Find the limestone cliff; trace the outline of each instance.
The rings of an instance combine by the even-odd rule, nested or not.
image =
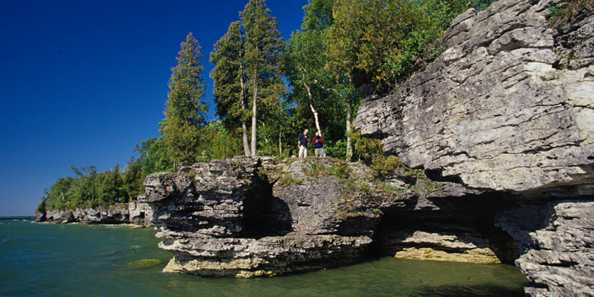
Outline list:
[[[382,137],[386,152],[397,154],[407,165],[437,171],[444,177],[455,178],[470,188],[504,191],[525,191],[572,185],[576,191],[591,191],[586,185],[594,183],[594,51],[594,15],[584,15],[578,21],[559,30],[550,27],[547,20],[550,1],[501,0],[494,3],[486,10],[478,13],[472,9],[457,18],[445,35],[444,42],[447,50],[435,61],[403,83],[393,95],[364,102],[354,124],[364,134]]]
[[[360,260],[367,255],[377,225],[381,217],[381,208],[406,204],[413,194],[409,186],[379,183],[367,167],[333,160],[280,162],[269,159],[261,160],[241,158],[230,160],[196,164],[173,173],[155,174],[146,179],[146,195],[142,199],[150,204],[154,211],[153,219],[159,231],[157,236],[163,239],[159,246],[176,254],[164,270],[168,272],[187,272],[209,276],[231,276],[242,277],[269,276],[348,264]]]
[[[128,203],[119,203],[105,207],[87,208],[79,208],[71,210],[63,209],[48,209],[43,212],[36,211],[35,218],[36,222],[44,222],[62,224],[74,223],[93,224],[132,224],[142,226],[147,226],[151,225],[152,214],[152,210],[146,203],[135,201]]]
[[[594,231],[592,227],[594,180],[594,13],[582,11],[575,20],[558,28],[552,27],[549,21],[550,6],[559,1],[499,0],[484,11],[469,10],[454,21],[444,37],[445,50],[441,56],[399,86],[393,94],[382,98],[371,98],[362,103],[354,125],[365,135],[383,139],[385,153],[399,156],[405,164],[425,171],[431,179],[452,182],[469,191],[474,191],[478,209],[493,207],[495,213],[490,226],[514,239],[497,236],[510,243],[501,258],[512,258],[531,282],[526,291],[530,296],[594,296]],[[424,233],[423,226],[409,231],[409,237],[398,237],[397,245],[405,246],[413,256],[438,237]],[[430,200],[434,204],[440,204],[441,199],[449,199],[447,195]],[[468,203],[460,199],[459,207]]]

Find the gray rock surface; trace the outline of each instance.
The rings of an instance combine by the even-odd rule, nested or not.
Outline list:
[[[47,210],[45,216],[39,215],[37,220],[40,221],[63,224],[76,222],[88,224],[115,224],[128,223],[129,219],[128,212],[129,214],[128,204],[122,203],[106,207],[90,208],[70,210]]]
[[[594,73],[594,15],[590,15],[561,30],[550,28],[547,19],[549,1],[511,0],[499,0],[482,12],[471,10],[458,17],[445,35],[444,42],[447,50],[435,61],[403,83],[395,93],[389,96],[364,102],[354,124],[364,134],[382,137],[387,152],[398,154],[409,166],[441,171],[442,176],[456,177],[469,188],[503,191],[524,191],[571,185],[593,184],[594,178]]]
[[[496,223],[519,243],[518,247],[523,251],[523,255],[515,261],[517,265],[527,277],[531,283],[525,290],[528,295],[537,297],[554,296],[594,296],[594,202],[588,201],[580,201],[564,202],[550,202],[545,205],[528,206],[504,212],[498,215]]]
[[[386,188],[380,181],[376,180],[371,171],[363,165],[327,159],[321,160],[279,162],[272,160],[257,160],[244,158],[196,164],[190,167],[184,167],[175,173],[150,175],[146,181],[146,198],[154,212],[153,217],[159,231],[157,235],[162,241],[159,246],[173,252],[175,256],[163,271],[170,272],[186,272],[208,276],[224,276],[247,277],[270,276],[347,264],[360,260],[367,252],[376,226],[381,218],[382,208],[393,206],[404,206],[409,199],[415,195],[411,188],[404,184],[401,188]]]
[[[382,98],[371,98],[363,102],[354,123],[362,134],[382,138],[386,153],[398,155],[409,167],[427,169],[433,179],[457,183],[460,196],[467,195],[466,191],[506,195],[534,205],[511,210],[497,215],[497,225],[513,238],[517,254],[522,254],[516,263],[532,283],[526,291],[530,296],[592,296],[594,246],[591,240],[594,236],[592,202],[547,204],[549,200],[578,198],[591,201],[594,194],[594,42],[594,13],[585,11],[571,23],[554,29],[549,23],[550,5],[561,1],[499,0],[483,11],[469,10],[455,19],[444,37],[445,50],[441,56],[399,86],[393,94]],[[420,200],[416,209],[440,209],[436,202],[456,191],[432,195],[436,199]]]

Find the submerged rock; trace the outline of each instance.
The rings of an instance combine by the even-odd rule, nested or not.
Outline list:
[[[133,261],[128,263],[128,267],[134,269],[145,269],[160,265],[163,262],[159,259],[141,259],[139,260]]]

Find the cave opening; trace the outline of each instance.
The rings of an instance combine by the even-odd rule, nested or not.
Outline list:
[[[273,196],[273,185],[269,180],[267,176],[255,175],[252,181],[251,188],[247,191],[245,200],[243,202],[243,226],[242,237],[249,238],[259,238],[269,236],[282,236],[292,231],[292,218],[289,207],[286,202]]]
[[[400,258],[427,260],[437,260],[482,263],[499,263],[512,264],[519,256],[519,252],[515,242],[508,234],[496,226],[495,219],[497,212],[512,206],[514,202],[503,194],[495,193],[490,193],[471,197],[458,197],[429,199],[434,208],[418,209],[414,208],[418,201],[405,208],[399,207],[384,209],[384,216],[377,226],[370,252],[371,256],[378,257],[390,256]],[[427,198],[416,198],[420,201]]]

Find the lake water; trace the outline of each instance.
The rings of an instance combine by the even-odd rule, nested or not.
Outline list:
[[[377,296],[460,297],[473,296],[506,297],[523,296],[522,290],[525,280],[515,267],[504,265],[482,265],[398,260],[386,258],[348,267],[276,278],[244,280],[232,279],[213,279],[187,275],[165,274],[160,271],[172,255],[157,248],[157,242],[151,229],[130,229],[126,227],[36,224],[26,220],[12,220],[2,219],[0,225],[0,297],[125,297],[178,296],[191,297],[257,296],[264,297],[353,296],[370,297]]]

